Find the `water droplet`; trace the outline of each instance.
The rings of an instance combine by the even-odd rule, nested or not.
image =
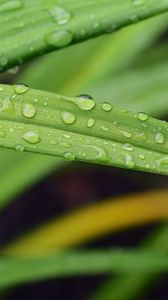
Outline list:
[[[60,48],[70,44],[72,40],[72,33],[70,31],[64,30],[57,30],[55,31],[50,33],[46,35],[45,39],[47,44],[52,46]]]
[[[167,171],[168,168],[168,156],[166,156],[156,161],[156,164],[160,166],[158,167],[162,167],[166,168]]]
[[[76,116],[70,112],[63,112],[61,115],[62,121],[66,124],[73,124],[76,120]]]
[[[131,169],[135,167],[135,164],[134,163],[131,155],[127,154],[126,156],[125,154],[125,165],[126,167]]]
[[[107,112],[111,111],[113,107],[112,106],[110,103],[105,102],[101,104],[103,110]]]
[[[132,134],[129,132],[124,130],[120,130],[120,132],[123,136],[128,138],[132,137]]]
[[[1,92],[5,89],[3,87],[0,87],[0,92]]]
[[[9,112],[13,111],[14,108],[13,105],[12,101],[8,99],[4,99],[6,100],[0,101],[0,112]]]
[[[70,148],[71,144],[69,143],[64,142],[60,143],[60,147],[61,146],[65,148]]]
[[[70,12],[67,10],[59,6],[56,6],[50,9],[50,13],[53,18],[57,23],[59,25],[63,25],[69,22],[72,16]]]
[[[94,119],[90,118],[87,122],[87,127],[91,128],[91,126],[92,128],[95,122]]]
[[[6,132],[1,130],[0,133],[0,138],[4,138],[6,136]]]
[[[74,154],[70,152],[66,152],[65,154],[64,152],[64,158],[69,161],[73,161],[75,159],[75,155]]]
[[[64,138],[69,139],[71,138],[71,135],[67,133],[66,132],[63,136]]]
[[[22,113],[25,117],[32,118],[34,117],[36,113],[35,108],[33,105],[34,104],[28,103],[23,103],[22,108]]]
[[[32,131],[29,131],[25,133],[22,138],[26,141],[32,144],[36,144],[36,143],[40,142],[40,138],[38,134]]]
[[[145,158],[144,154],[140,153],[142,154],[139,154],[139,159],[144,160]]]
[[[138,113],[138,119],[141,121],[145,121],[150,117],[148,115],[142,112]]]
[[[95,102],[91,96],[86,94],[81,94],[83,95],[77,96],[78,98],[72,101],[76,104],[77,104],[80,109],[88,111],[93,109],[95,106]]]
[[[24,146],[20,144],[18,144],[15,146],[15,150],[21,152],[25,151],[24,150]]]
[[[162,133],[158,132],[157,134],[156,132],[155,138],[155,142],[159,144],[163,144],[165,140],[164,137],[164,135]]]
[[[150,169],[150,164],[147,163],[145,166],[145,169],[148,170]]]
[[[22,94],[26,93],[29,89],[29,87],[27,85],[23,84],[16,84],[15,86],[14,84],[14,89],[17,95],[18,94]]]
[[[3,12],[17,9],[22,7],[23,6],[23,2],[20,0],[12,0],[10,1],[5,1],[1,4],[0,5],[0,12]]]
[[[128,151],[133,151],[134,149],[132,145],[130,144],[125,144],[121,147],[125,150]]]
[[[100,147],[93,145],[87,145],[87,147],[92,148],[95,152],[96,150],[96,153],[95,158],[99,160],[100,161],[104,161],[104,162],[108,160],[106,159],[108,159],[106,150]]]
[[[104,125],[102,125],[101,128],[103,131],[109,131],[109,127],[108,127]]]

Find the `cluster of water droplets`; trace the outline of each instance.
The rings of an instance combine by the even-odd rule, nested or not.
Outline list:
[[[71,43],[73,36],[72,32],[66,29],[65,30],[65,25],[71,20],[72,16],[71,12],[66,9],[58,5],[51,8],[50,7],[49,13],[52,18],[56,23],[58,26],[55,30],[49,33],[45,36],[45,40],[48,46],[49,45],[58,48],[60,48],[68,45]]]

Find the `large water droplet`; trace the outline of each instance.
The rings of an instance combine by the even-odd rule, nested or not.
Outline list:
[[[68,124],[73,124],[76,120],[76,116],[70,112],[62,112],[61,116],[62,120],[64,123],[70,125]]]
[[[14,84],[14,89],[17,95],[18,94],[22,94],[26,93],[29,89],[29,87],[27,85],[23,84],[16,84],[15,86]]]
[[[95,106],[95,102],[91,96],[86,94],[81,94],[83,95],[78,96],[78,98],[73,101],[76,105],[77,104],[80,109],[88,111],[93,109]]]
[[[46,35],[45,39],[47,44],[52,46],[60,48],[70,44],[72,40],[72,33],[70,31],[64,30],[57,30],[53,32],[52,32],[47,35]]]
[[[50,9],[50,13],[53,18],[57,23],[59,25],[63,25],[67,23],[68,23],[72,16],[70,12],[67,10],[59,6],[56,6]]]
[[[107,112],[111,111],[112,109],[113,108],[111,104],[107,102],[105,102],[101,104],[103,110]]]
[[[34,117],[36,113],[34,105],[30,103],[23,103],[22,106],[22,113],[25,117],[32,118]]]
[[[150,117],[148,115],[142,112],[138,113],[138,119],[141,121],[145,121]]]
[[[164,137],[164,135],[162,133],[158,132],[157,134],[156,132],[155,138],[155,142],[159,144],[163,144],[165,140]]]
[[[94,149],[92,150],[96,151],[95,158],[99,160],[100,161],[104,161],[104,162],[108,160],[106,159],[108,159],[106,150],[101,147],[100,147],[93,145],[87,145],[88,147]]]
[[[9,112],[13,111],[14,108],[13,105],[12,101],[8,99],[4,99],[3,101],[0,101],[0,112]]]
[[[22,138],[26,141],[32,144],[36,144],[36,143],[40,142],[40,138],[38,134],[37,133],[32,131],[29,131],[25,133]]]

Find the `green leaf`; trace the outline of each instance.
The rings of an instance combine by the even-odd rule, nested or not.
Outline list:
[[[152,0],[141,1],[131,0],[83,0],[79,1],[69,0],[62,0],[56,5],[54,0],[45,1],[41,0],[36,1],[28,0],[23,1],[19,0],[14,1],[8,0],[0,0],[0,44],[1,54],[0,61],[1,71],[15,65],[20,64],[32,58],[44,53],[67,46],[73,43],[77,43],[95,36],[114,31],[124,26],[137,22],[168,10],[168,0],[163,0],[158,1]]]
[[[62,157],[69,161],[77,160],[138,170],[163,174],[168,174],[168,123],[166,122],[151,118],[144,113],[135,114],[123,109],[116,108],[107,102],[97,103],[92,99],[85,96],[70,98],[46,92],[30,89],[26,86],[22,85],[0,85],[1,92],[0,135],[2,147],[11,148],[21,152],[25,151],[51,155]]]
[[[89,300],[112,300],[110,299],[117,300],[127,300],[142,299],[143,295],[153,284],[158,278],[152,271],[150,274],[146,274],[140,275],[139,274],[129,275],[129,274],[121,276],[115,278],[111,278],[103,285],[98,289],[94,295],[89,298]],[[160,253],[168,253],[168,242],[167,238],[168,234],[168,226],[167,224],[162,228],[161,228],[145,241],[142,250],[138,251],[151,251],[152,253],[156,253],[156,251],[160,251]]]
[[[71,276],[77,276],[97,274],[125,273],[130,274],[139,274],[151,272],[155,273],[168,271],[168,258],[166,254],[157,252],[155,253],[148,251],[132,251],[110,250],[98,250],[96,251],[64,252],[55,254],[55,255],[36,258],[16,257],[1,257],[0,262],[0,288],[5,288],[13,285],[40,280],[47,278]]]

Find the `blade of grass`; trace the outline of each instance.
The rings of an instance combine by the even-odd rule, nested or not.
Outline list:
[[[133,1],[125,0],[85,0],[77,1],[69,0],[63,1],[60,5],[56,5],[54,0],[47,1],[33,1],[27,0],[21,1],[17,1],[18,7],[13,8],[11,0],[0,3],[0,12],[1,16],[0,23],[0,41],[1,57],[0,62],[1,70],[3,70],[44,53],[67,46],[73,43],[79,42],[101,34],[114,31],[124,26],[135,23],[160,13],[168,11],[168,0],[163,0],[158,1],[152,0],[137,3]]]
[[[112,300],[110,299],[119,300],[125,300],[142,299],[144,292],[146,293],[158,278],[152,271],[151,274],[135,275],[137,274],[131,275],[127,274],[127,275],[109,279],[106,283],[99,288],[89,299],[92,300]],[[161,228],[151,237],[147,239],[142,248],[142,251],[147,250],[154,252],[159,251],[162,253],[168,253],[168,224]]]
[[[90,240],[109,233],[148,223],[159,221],[168,218],[168,191],[161,191],[154,191],[131,195],[125,196],[119,198],[105,200],[101,203],[87,207],[69,215],[65,216],[59,220],[57,219],[52,221],[47,224],[42,226],[18,240],[11,243],[1,250],[1,254],[19,256],[41,255],[54,250],[52,249],[63,249],[69,247],[75,246]]]
[[[168,148],[167,146],[168,126],[167,122],[154,119],[143,113],[135,114],[125,110],[114,107],[109,103],[103,102],[97,105],[93,99],[81,97],[70,98],[46,92],[30,89],[26,86],[20,85],[8,86],[10,85],[0,85],[1,93],[1,103],[0,124],[4,130],[1,130],[1,147],[12,148],[22,152],[25,151],[51,155],[62,157],[69,161],[77,160],[137,170],[162,174],[168,174]]]
[[[18,79],[21,82],[25,82],[36,88],[43,88],[47,90],[54,91],[65,92],[75,94],[79,93],[84,90],[84,86],[96,81],[99,77],[108,73],[109,67],[114,71],[120,69],[134,59],[137,53],[149,46],[166,27],[167,25],[167,14],[143,22],[134,26],[132,26],[109,37],[102,37],[93,41],[77,45],[67,49],[54,53],[42,58],[28,68]],[[55,158],[42,157],[38,155],[29,154],[25,153],[21,154],[17,154],[10,150],[6,151],[6,160],[3,156],[3,162],[10,160],[8,158],[14,155],[18,157],[18,162],[11,164],[8,169],[6,162],[6,167],[3,171],[0,180],[0,188],[1,192],[0,205],[1,208],[26,188],[35,183],[36,181],[41,179],[53,170],[64,165],[62,160]],[[95,68],[95,57],[99,58],[96,70],[97,70],[96,74],[90,71]],[[18,165],[22,166],[17,173],[17,181],[12,178],[16,178],[16,176],[13,177],[13,170],[18,170]],[[59,76],[55,76],[55,69],[59,69]],[[61,65],[63,60],[66,67],[63,71]],[[90,64],[87,63],[88,71],[84,66],[89,59]],[[124,41],[124,47],[121,47],[121,41]],[[75,56],[75,62],[69,58]],[[69,78],[71,78],[71,86],[69,83]],[[51,75],[46,78],[46,73]],[[6,178],[8,179],[6,185]],[[10,190],[8,187],[10,184]]]
[[[90,275],[97,274],[124,273],[134,274],[135,272],[141,274],[153,271],[155,273],[168,271],[168,256],[163,253],[154,253],[150,251],[138,251],[104,250],[84,251],[80,250],[80,252],[70,252],[58,253],[54,255],[36,258],[25,258],[5,257],[0,259],[0,288],[6,288],[18,284],[40,280],[47,278],[57,277]]]

